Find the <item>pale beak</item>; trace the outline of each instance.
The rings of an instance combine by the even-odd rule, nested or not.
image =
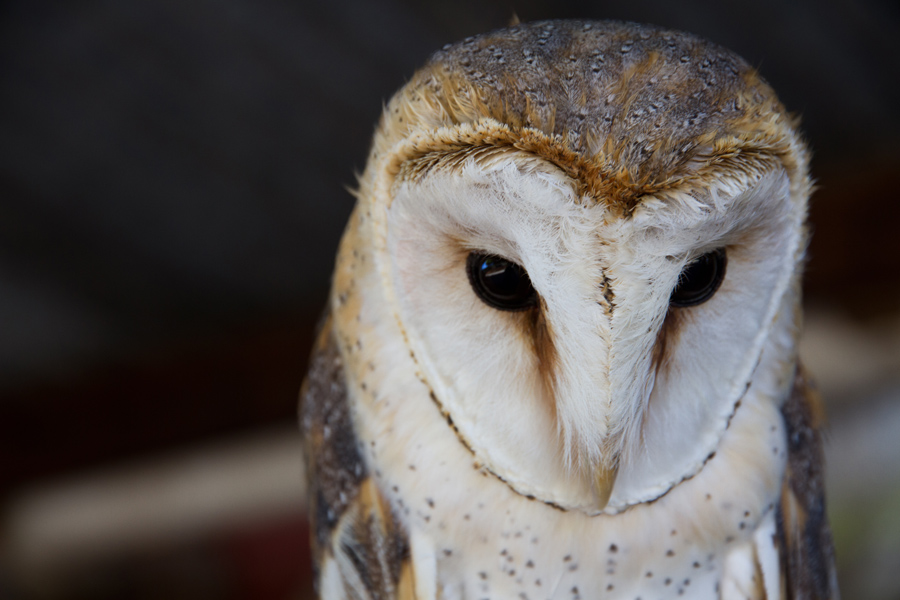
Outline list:
[[[594,474],[594,486],[597,497],[597,510],[603,510],[609,502],[618,471],[618,461],[615,461],[614,466],[610,467],[598,467]]]

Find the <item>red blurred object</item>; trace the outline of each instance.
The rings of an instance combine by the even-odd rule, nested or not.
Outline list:
[[[224,561],[231,570],[231,588],[234,600],[296,600],[313,598],[311,557],[309,545],[309,522],[304,518],[299,517],[288,521],[279,521],[245,529],[227,536],[215,545],[222,550]]]

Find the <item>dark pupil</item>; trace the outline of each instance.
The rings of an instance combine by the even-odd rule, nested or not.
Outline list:
[[[670,305],[678,307],[685,307],[700,304],[711,298],[719,287],[725,275],[726,263],[725,249],[717,249],[702,256],[685,267],[679,277],[679,281],[670,298]]]
[[[472,252],[467,259],[467,268],[470,284],[480,299],[493,308],[512,311],[525,309],[536,304],[537,298],[536,293],[525,270],[520,266],[498,256]]]

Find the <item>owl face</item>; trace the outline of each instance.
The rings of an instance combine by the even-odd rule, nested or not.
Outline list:
[[[791,378],[772,375],[777,364],[791,364],[793,335],[797,269],[804,245],[803,223],[808,186],[803,148],[767,87],[740,65],[703,100],[702,128],[683,116],[696,77],[682,61],[660,62],[665,32],[643,38],[643,51],[629,42],[628,86],[612,81],[609,94],[595,81],[569,105],[527,101],[517,110],[517,94],[527,96],[539,85],[526,79],[485,82],[465,49],[438,58],[388,105],[361,186],[357,220],[342,253],[365,253],[375,280],[368,300],[390,315],[411,356],[424,391],[414,397],[404,390],[402,403],[432,403],[479,466],[520,494],[566,509],[613,513],[659,497],[700,471],[719,445],[739,404],[751,385],[787,386]],[[617,94],[625,99],[608,120],[585,123],[574,114]],[[778,108],[770,122],[748,126],[747,111],[769,104]],[[588,78],[594,52],[584,43],[573,60]],[[613,32],[587,32],[607,48],[626,48]],[[650,102],[657,115],[629,127],[630,116]],[[495,56],[500,43],[487,36],[478,41]]]
[[[774,316],[793,273],[799,243],[797,219],[803,217],[790,201],[787,176],[776,171],[750,181],[726,181],[702,195],[676,194],[660,199],[647,198],[630,218],[616,217],[604,204],[578,194],[569,177],[539,159],[514,151],[466,159],[454,167],[420,170],[394,181],[386,199],[385,278],[399,321],[439,407],[483,466],[520,492],[568,508],[616,510],[657,497],[698,470],[717,445],[749,383]],[[508,280],[491,282],[491,268]]]

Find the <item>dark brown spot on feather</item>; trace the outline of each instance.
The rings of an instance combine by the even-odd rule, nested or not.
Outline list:
[[[601,303],[607,316],[611,317],[615,309],[615,295],[611,281],[605,272],[604,272],[601,285],[601,292],[603,300]]]

